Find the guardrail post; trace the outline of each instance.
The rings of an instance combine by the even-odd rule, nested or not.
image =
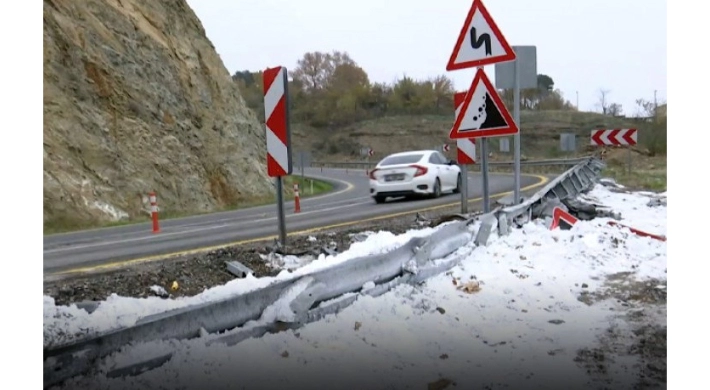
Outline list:
[[[157,198],[156,193],[157,192],[153,191],[149,193],[149,197],[151,206],[152,228],[152,233],[157,233],[160,231],[159,224],[158,215]]]

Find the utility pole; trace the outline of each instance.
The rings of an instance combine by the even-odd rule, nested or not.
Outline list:
[[[579,110],[579,94],[577,90],[576,92],[576,106],[578,112]]]

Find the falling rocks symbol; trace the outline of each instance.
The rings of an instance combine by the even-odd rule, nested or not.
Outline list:
[[[479,129],[485,129],[503,127],[507,125],[505,120],[496,106],[491,97],[487,92],[485,95],[485,102],[478,108],[479,112],[483,112],[485,109],[485,118],[484,122],[480,125]],[[478,116],[474,116],[474,121],[478,121]]]

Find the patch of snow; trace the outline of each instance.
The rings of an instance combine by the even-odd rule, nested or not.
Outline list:
[[[162,286],[154,285],[150,287],[150,290],[159,296],[167,296],[169,295],[165,289]]]
[[[649,207],[647,205],[652,198],[646,195],[640,195],[637,193],[619,193],[613,192],[602,186],[597,185],[593,190],[588,193],[588,196],[594,198],[596,202],[612,208],[614,212],[619,212],[622,218],[621,223],[649,233],[660,235],[666,235],[667,206]],[[597,218],[592,221],[601,224],[606,224],[612,219],[606,218]]]
[[[193,297],[182,297],[174,299],[165,299],[158,297],[136,298],[111,295],[91,314],[72,306],[56,306],[53,298],[44,296],[44,334],[45,346],[69,340],[78,335],[85,335],[133,325],[142,317],[197,304],[219,300],[265,287],[275,282],[292,279],[336,265],[355,258],[389,252],[399,247],[414,237],[426,236],[438,229],[438,227],[410,231],[397,235],[384,230],[370,235],[363,241],[352,243],[348,251],[332,256],[320,255],[317,259],[299,267],[291,272],[285,269],[273,277],[256,278],[250,273],[245,278],[235,279],[223,285],[211,288]]]

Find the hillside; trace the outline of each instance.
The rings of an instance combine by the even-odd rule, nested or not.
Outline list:
[[[297,149],[311,152],[314,159],[325,161],[363,161],[359,151],[363,148],[372,148],[376,153],[370,160],[377,160],[391,153],[405,150],[435,148],[440,149],[444,143],[456,144],[447,137],[454,120],[453,113],[449,116],[437,115],[403,115],[391,116],[359,122],[336,130],[325,128],[315,128],[298,123],[293,125],[293,142]],[[639,137],[640,149],[649,149],[650,136],[655,130],[650,124],[637,122],[631,119],[613,117],[591,112],[580,112],[568,110],[544,110],[540,111],[525,110],[521,112],[521,156],[529,158],[553,158],[569,154],[560,151],[560,133],[574,133],[576,137],[577,153],[587,153],[591,130],[600,126],[607,128],[623,128],[634,127],[639,129]],[[494,159],[505,160],[512,160],[512,154],[499,152],[498,138],[492,138],[490,144]],[[455,158],[455,147],[447,153],[451,158]],[[513,144],[511,136],[510,147],[511,152]]]
[[[44,227],[51,230],[90,226],[113,220],[133,218],[148,213],[147,192],[157,190],[161,210],[178,210],[185,213],[210,211],[274,193],[266,174],[264,131],[253,111],[249,110],[198,19],[184,0],[86,0],[79,2],[60,0],[44,0]]]

